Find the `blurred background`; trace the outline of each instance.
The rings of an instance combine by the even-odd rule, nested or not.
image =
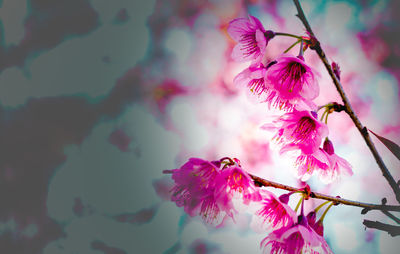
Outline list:
[[[267,30],[305,34],[292,1],[262,0],[235,1],[153,0],[140,1],[124,0],[0,0],[0,252],[10,254],[34,253],[55,254],[79,253],[92,254],[165,253],[260,253],[259,244],[268,232],[255,232],[250,226],[251,214],[239,215],[236,224],[229,222],[222,228],[207,226],[197,217],[191,218],[169,200],[170,176],[162,175],[162,170],[178,168],[192,156],[212,160],[227,156],[238,157],[247,171],[274,181],[295,186],[300,184],[292,175],[293,160],[279,155],[277,147],[269,141],[273,134],[259,128],[281,113],[249,99],[246,92],[234,86],[232,79],[249,64],[234,62],[230,56],[235,43],[226,32],[230,20],[250,14],[259,18]],[[380,135],[400,143],[399,89],[400,69],[400,21],[398,1],[319,1],[303,0],[303,8],[330,61],[339,62],[342,84],[363,124]],[[348,160],[353,166],[354,175],[327,185],[321,184],[315,175],[308,182],[313,190],[336,196],[367,202],[378,203],[386,196],[389,204],[396,204],[394,197],[359,133],[344,113],[334,113],[329,118],[330,137],[338,155]],[[378,212],[370,212],[363,217],[357,207],[336,206],[332,208],[325,220],[325,238],[335,253],[398,253],[399,239],[390,237],[387,233],[364,228],[362,222],[364,218],[392,223]],[[320,95],[315,102],[320,105],[340,100],[325,70],[313,51],[306,51],[305,58],[319,73]],[[372,138],[396,180],[400,178],[400,162],[377,140]],[[268,44],[267,57],[272,60],[281,54],[294,40],[278,37]],[[308,201],[306,209],[313,209],[321,201]],[[297,54],[299,48],[294,48],[290,53]]]

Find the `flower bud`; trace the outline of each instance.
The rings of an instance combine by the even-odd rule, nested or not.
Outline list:
[[[339,65],[335,62],[332,62],[331,67],[332,65],[332,69],[338,80],[340,80],[340,75],[341,73]]]
[[[312,227],[316,233],[320,235],[321,236],[323,236],[323,229],[324,231],[323,222],[320,220],[318,220]]]
[[[315,224],[316,218],[316,212],[314,211],[312,211],[306,216],[310,226],[313,226]]]
[[[305,216],[301,214],[301,215],[298,216],[298,224],[300,225],[302,225],[306,227],[310,226],[308,224],[308,222],[306,216]]]
[[[283,204],[288,204],[290,195],[288,194],[284,194],[280,196],[279,197],[280,202],[285,203]]]
[[[311,111],[311,115],[316,119],[318,119],[318,115],[317,112],[313,111]]]
[[[325,139],[323,146],[323,150],[326,152],[330,155],[334,154],[334,148],[332,143],[329,139]]]
[[[275,33],[271,30],[267,30],[264,34],[264,35],[267,40],[268,41],[273,38],[275,37]]]

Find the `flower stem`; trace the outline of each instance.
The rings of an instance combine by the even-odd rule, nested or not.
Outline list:
[[[325,119],[325,123],[326,125],[328,121],[328,117],[330,113],[328,109],[326,112]]]
[[[311,48],[316,51],[332,79],[335,86],[342,99],[344,107],[346,112],[352,120],[355,125],[364,139],[366,143],[377,163],[383,175],[388,182],[392,189],[395,194],[397,200],[400,204],[400,188],[397,184],[393,177],[384,163],[369,135],[367,128],[362,125],[356,114],[355,114],[349,101],[340,82],[336,76],[327,58],[325,53],[321,47],[312,30],[307,20],[300,4],[298,0],[293,0],[297,10],[298,14],[296,15],[301,21],[305,27],[310,36],[318,42]]]
[[[332,202],[325,210],[321,217],[320,218],[321,223],[324,219],[326,215],[329,210],[333,205],[335,203]]]
[[[377,204],[366,203],[362,202],[349,200],[341,198],[335,197],[320,193],[315,192],[311,192],[310,197],[313,198],[321,199],[335,202],[335,203],[359,207],[366,208],[370,210],[393,211],[400,211],[400,206]],[[304,188],[297,188],[290,186],[270,181],[251,174],[248,175],[254,180],[254,182],[260,186],[272,187],[282,189],[289,191],[294,191],[298,192],[305,193]]]
[[[303,57],[303,52],[304,54],[303,49],[303,39],[301,39],[300,42],[299,56]]]
[[[289,51],[301,41],[301,39],[298,40],[286,49],[284,52],[285,53],[289,52]]]
[[[286,36],[296,38],[300,40],[301,39],[303,38],[300,36],[288,33],[278,32],[277,33],[276,31],[275,36]]]
[[[327,201],[321,204],[316,208],[314,210],[316,214],[323,206],[324,206],[330,202],[332,201]]]
[[[301,197],[298,202],[295,208],[296,213],[297,212],[300,205],[301,204],[302,204],[304,200],[304,196],[301,196]]]
[[[326,114],[327,114],[327,110],[325,110],[322,115],[320,119],[321,123],[323,121]]]

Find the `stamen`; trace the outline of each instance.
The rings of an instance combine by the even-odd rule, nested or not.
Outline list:
[[[295,61],[294,61],[287,64],[286,68],[283,69],[280,74],[281,82],[282,87],[287,89],[288,91],[289,92],[293,92],[296,88],[296,90],[300,90],[301,89],[304,82],[304,75],[307,71],[305,67],[300,63]]]
[[[296,129],[294,130],[292,135],[296,137],[296,139],[295,143],[300,143],[309,138],[312,133],[315,129],[316,128],[316,124],[314,120],[309,117],[302,117],[300,120],[298,125]]]
[[[264,78],[260,78],[262,79],[254,79],[249,82],[250,91],[256,94],[257,95],[261,95],[262,93],[265,89],[264,82]]]
[[[256,37],[255,33],[246,33],[248,34],[243,34],[241,37],[240,42],[242,45],[241,50],[244,51],[244,55],[247,56],[254,54],[257,56],[260,54],[256,39]]]

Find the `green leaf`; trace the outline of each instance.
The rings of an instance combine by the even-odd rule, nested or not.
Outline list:
[[[392,141],[381,136],[380,136],[372,131],[373,130],[368,130],[372,133],[390,150],[400,161],[400,146],[395,143]]]

